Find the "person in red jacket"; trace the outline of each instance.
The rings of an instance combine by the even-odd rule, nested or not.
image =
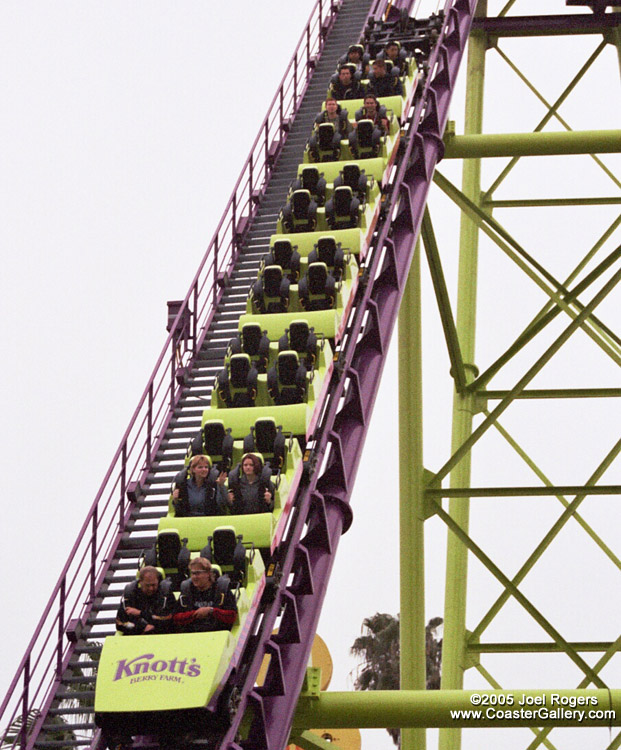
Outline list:
[[[237,616],[237,605],[234,597],[227,587],[216,583],[215,573],[212,569],[210,561],[205,558],[198,557],[192,559],[189,564],[191,580],[182,582],[178,604],[178,610],[173,617],[173,623],[176,628],[184,632],[204,632],[222,630],[230,630]],[[228,577],[223,576],[222,580],[228,581]]]

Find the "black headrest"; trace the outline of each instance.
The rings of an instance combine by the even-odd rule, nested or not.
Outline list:
[[[237,539],[234,528],[230,527],[219,527],[214,530],[212,543],[213,555],[213,561],[220,565],[232,565],[234,554],[237,544]]]
[[[233,387],[246,387],[248,375],[251,368],[251,364],[250,357],[246,354],[238,354],[232,356],[229,363],[229,376],[230,382]]]
[[[296,385],[296,376],[299,366],[299,360],[297,352],[293,351],[285,351],[278,354],[277,367],[279,381],[284,385]]]
[[[342,171],[343,179],[343,183],[349,186],[353,189],[357,189],[361,174],[360,168],[358,164],[353,163],[351,164],[346,164]]]
[[[334,259],[337,249],[337,244],[334,237],[328,235],[320,237],[317,243],[317,256],[319,261],[325,263],[329,266],[334,266]]]
[[[289,268],[291,263],[291,259],[293,252],[293,246],[290,240],[286,239],[281,240],[276,240],[272,247],[272,254],[275,263],[283,268]]]
[[[222,444],[226,434],[224,423],[219,420],[208,420],[203,427],[203,440],[206,452],[211,455],[222,455]]]
[[[300,321],[294,321],[290,324],[289,331],[289,342],[292,349],[298,352],[305,351],[307,345],[310,329],[307,321],[302,320]]]
[[[302,190],[296,190],[292,195],[291,202],[294,213],[303,212],[307,211],[311,202],[311,195],[309,191],[301,189]],[[329,123],[330,127],[332,127]]]
[[[319,143],[320,147],[327,147],[331,146],[334,136],[335,128],[333,123],[326,122],[322,123],[318,126]]]
[[[157,554],[159,565],[163,568],[176,568],[179,554],[182,546],[179,534],[175,529],[166,529],[159,532],[157,539]]]
[[[254,433],[256,450],[262,453],[272,453],[273,451],[274,442],[277,432],[277,428],[274,420],[270,418],[257,419],[254,426]]]
[[[336,215],[340,215],[349,214],[353,195],[352,188],[346,185],[338,187],[334,190],[333,199],[333,203]]]
[[[242,326],[242,332],[243,348],[246,353],[253,356],[259,353],[259,347],[263,334],[260,324],[249,323]]]
[[[324,292],[326,281],[328,276],[328,272],[326,264],[321,262],[317,262],[310,264],[307,274],[309,292],[312,294],[319,294]]]
[[[371,138],[373,131],[375,127],[373,121],[369,119],[362,119],[358,122],[357,129],[357,133],[359,141],[363,140],[363,138]]]
[[[263,282],[265,294],[270,297],[276,297],[280,295],[280,287],[283,277],[283,269],[278,265],[266,266],[263,272]]]
[[[309,190],[311,193],[316,190],[317,186],[320,176],[319,170],[315,167],[306,167],[302,170],[301,177],[303,188]]]

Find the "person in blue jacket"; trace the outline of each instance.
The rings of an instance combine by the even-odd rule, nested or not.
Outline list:
[[[222,515],[228,513],[227,495],[224,486],[227,479],[227,474],[212,468],[211,462],[208,456],[200,454],[192,457],[188,469],[179,473],[174,481],[174,488],[172,494],[172,500],[175,511],[177,517]]]

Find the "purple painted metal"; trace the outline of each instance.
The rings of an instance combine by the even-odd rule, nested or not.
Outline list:
[[[603,14],[608,7],[612,7],[619,4],[617,0],[566,0],[566,6],[584,6],[589,7],[596,13]]]
[[[409,15],[414,5],[415,0],[393,0],[390,7],[386,20],[390,21],[394,21],[399,19],[402,13]]]
[[[368,20],[373,19],[377,22],[381,21],[386,10],[388,4],[387,0],[375,0],[372,5],[370,11],[368,15]]]
[[[282,580],[288,583],[278,591],[272,605],[264,612],[257,648],[240,687],[241,698],[237,715],[220,746],[221,750],[241,750],[235,739],[246,707],[253,711],[249,738],[242,743],[245,750],[281,750],[286,744],[340,535],[351,524],[352,514],[349,502],[392,331],[396,319],[435,166],[444,153],[442,140],[451,95],[474,15],[477,0],[448,0],[445,9],[445,23],[431,58],[428,78],[422,96],[405,126],[404,144],[391,184],[390,214],[379,228],[366,261],[366,267],[342,343],[313,447],[318,464],[308,486],[301,488],[295,501],[296,514],[283,543]],[[265,655],[271,656],[264,686],[254,689],[256,677]],[[282,612],[277,635],[271,634]]]
[[[383,21],[393,22],[398,21],[403,11],[409,15],[414,5],[415,0],[376,0],[372,7],[369,17],[374,19],[375,23],[379,23]]]
[[[103,582],[109,561],[113,558],[149,470],[149,461],[160,447],[182,390],[176,376],[185,368],[189,368],[201,345],[223,291],[222,280],[230,273],[238,255],[240,216],[248,228],[274,167],[273,158],[287,137],[288,125],[295,117],[315,66],[310,62],[321,54],[326,36],[333,24],[342,0],[317,0],[296,48],[293,58],[272,101],[219,224],[174,321],[157,363],[73,547],[0,708],[0,727],[5,727],[34,709],[41,710],[40,717],[26,739],[26,724],[14,744],[21,742],[24,748],[32,748],[59,683],[58,676],[66,670],[76,645],[65,637],[69,622],[85,624],[96,594]],[[185,336],[188,318],[191,322],[191,335]],[[270,160],[270,147],[279,143]],[[125,503],[126,489],[131,503]]]
[[[584,13],[568,15],[545,15],[490,17],[476,19],[473,25],[473,30],[481,30],[493,36],[508,37],[565,35],[570,34],[599,34],[608,29],[618,28],[621,23],[621,13],[613,13],[602,15]]]

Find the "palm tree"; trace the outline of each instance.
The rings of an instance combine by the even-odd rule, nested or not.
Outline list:
[[[352,654],[361,658],[362,662],[358,668],[354,684],[355,690],[399,690],[399,680],[400,653],[399,644],[399,614],[395,617],[385,613],[377,613],[363,621],[363,634],[355,640],[350,650]],[[442,643],[441,632],[442,618],[437,617],[431,619],[426,627],[426,689],[440,689]],[[400,729],[388,728],[387,730],[396,746],[400,746]]]
[[[426,626],[426,688],[429,690],[436,689],[440,689],[441,675],[442,647],[442,631],[443,619],[439,617],[435,617],[430,620]]]

